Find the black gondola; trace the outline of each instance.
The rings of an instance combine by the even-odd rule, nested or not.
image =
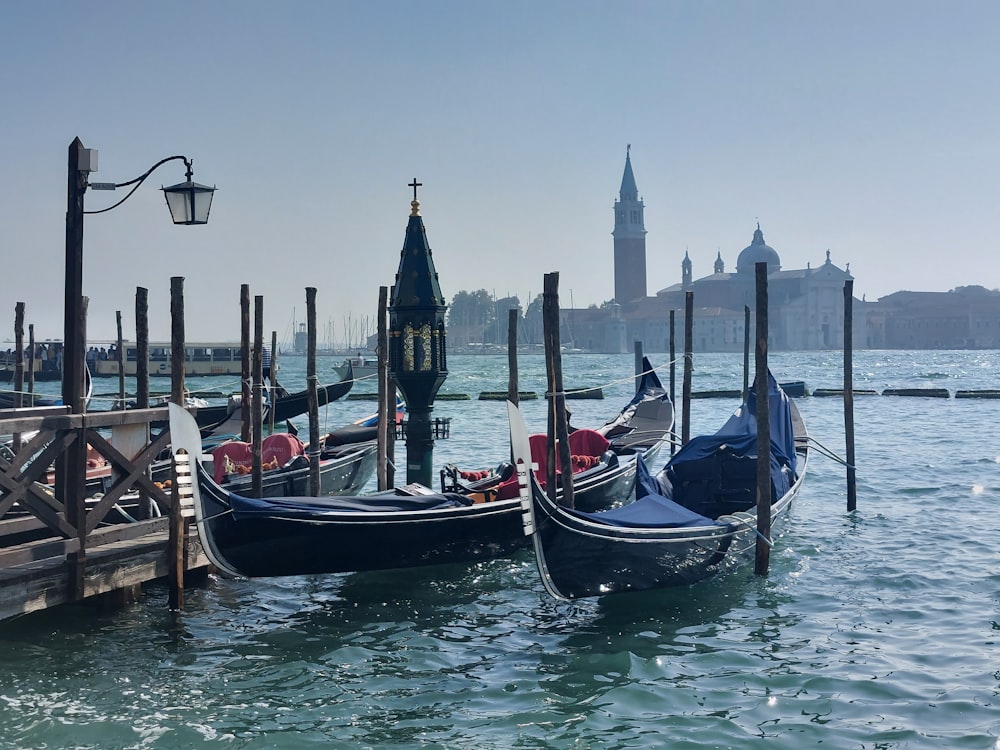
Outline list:
[[[607,511],[590,513],[567,509],[550,499],[526,468],[531,455],[524,424],[517,406],[509,403],[512,443],[518,462],[525,531],[532,539],[539,571],[545,589],[556,598],[569,599],[690,584],[714,575],[739,561],[754,549],[756,536],[756,390],[752,388],[747,400],[716,434],[695,437],[677,453],[654,479],[640,462],[635,503]],[[808,436],[796,406],[769,375],[769,402],[771,441],[771,512],[773,520],[780,520],[803,484],[808,456]]]
[[[200,436],[188,412],[170,404],[171,432],[174,449],[184,448],[193,458],[198,479],[195,485],[195,505],[199,531],[208,556],[219,570],[229,575],[253,577],[360,571],[472,561],[506,556],[529,545],[522,529],[520,498],[491,499],[488,492],[435,492],[425,487],[411,485],[383,493],[319,498],[296,496],[258,500],[227,491],[215,482],[202,460]],[[636,441],[630,461],[623,458],[610,472],[631,466],[633,482],[639,447],[651,436],[634,434],[643,430],[627,426],[644,399],[639,394],[610,424],[620,432],[620,439],[631,433]],[[672,417],[656,443],[670,437]],[[662,401],[666,392],[653,396]]]

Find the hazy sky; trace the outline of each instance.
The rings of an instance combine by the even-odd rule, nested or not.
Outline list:
[[[169,338],[169,277],[185,276],[187,339],[239,339],[239,285],[264,298],[265,331],[289,335],[293,317],[305,320],[305,286],[316,286],[319,324],[342,339],[345,322],[375,317],[380,285],[392,286],[408,215],[412,178],[421,181],[421,209],[445,296],[482,288],[527,299],[541,291],[544,272],[560,271],[561,304],[581,307],[613,297],[612,212],[629,142],[636,180],[646,206],[648,293],[677,282],[686,248],[697,277],[708,274],[719,249],[730,271],[758,221],[787,269],[822,263],[828,248],[839,266],[850,263],[857,295],[873,299],[900,289],[943,291],[966,283],[1000,288],[1000,264],[995,247],[1000,201],[1000,2],[839,1],[559,2],[229,1],[146,2],[7,0],[0,4],[0,73],[4,162],[0,201],[0,245],[3,255],[3,339],[11,337],[15,301],[24,301],[39,338],[62,336],[67,147],[76,135],[101,155],[95,181],[124,182],[173,153],[194,158],[195,180],[219,186],[207,227],[174,227],[159,188],[185,179],[179,161],[163,166],[122,207],[86,219],[84,259],[90,338],[114,337],[116,310],[123,310],[126,339],[134,336],[134,289],[149,288],[151,336]],[[124,193],[88,192],[86,210],[107,207]]]

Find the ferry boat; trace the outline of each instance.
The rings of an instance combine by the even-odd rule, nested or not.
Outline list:
[[[242,372],[240,344],[232,342],[212,343],[185,343],[185,374],[189,376],[240,376]],[[92,357],[95,347],[88,350],[88,363],[94,376],[103,377],[117,377],[119,373],[117,353],[112,349],[98,349],[96,358]],[[151,377],[171,375],[171,343],[161,343],[148,344],[149,373]],[[134,376],[136,372],[137,358],[137,348],[135,343],[124,343],[124,375]]]

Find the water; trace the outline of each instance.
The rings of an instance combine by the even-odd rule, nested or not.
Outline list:
[[[0,748],[43,748],[499,748],[1000,748],[1000,519],[1000,444],[993,436],[1000,401],[857,397],[858,511],[847,515],[843,468],[818,456],[781,532],[767,579],[743,570],[688,588],[559,604],[544,595],[529,554],[472,566],[252,581],[215,579],[186,593],[186,611],[171,615],[163,587],[149,586],[139,604],[106,616],[84,607],[66,607],[0,624]],[[856,388],[943,387],[954,390],[997,388],[1000,352],[862,352],[854,362]],[[453,417],[451,438],[436,444],[435,461],[485,467],[503,458],[506,426],[502,403],[473,401],[441,402],[435,414]],[[632,356],[573,355],[563,359],[567,387],[606,384],[604,401],[570,401],[577,426],[598,423],[630,393]],[[843,362],[837,353],[771,354],[778,379],[805,379],[810,388],[839,388]],[[454,357],[444,391],[471,393],[506,389],[505,357]],[[798,400],[814,438],[843,454],[843,402],[834,397]],[[728,355],[698,355],[694,390],[740,387],[742,362]],[[735,405],[731,400],[695,400],[692,431],[712,430]],[[542,358],[521,358],[521,388],[545,393]],[[371,412],[372,402],[343,402],[326,418],[337,425]],[[525,403],[530,429],[544,429],[543,400]],[[302,363],[287,357],[282,377],[295,389]]]

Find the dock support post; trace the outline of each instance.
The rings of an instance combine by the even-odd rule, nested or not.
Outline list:
[[[23,405],[22,393],[24,382],[24,326],[25,302],[16,302],[15,307],[15,321],[14,325],[15,343],[14,353],[15,359],[13,383],[14,392],[13,397],[13,404],[16,409]],[[12,434],[12,449],[15,454],[20,451],[21,443],[21,432]]]

